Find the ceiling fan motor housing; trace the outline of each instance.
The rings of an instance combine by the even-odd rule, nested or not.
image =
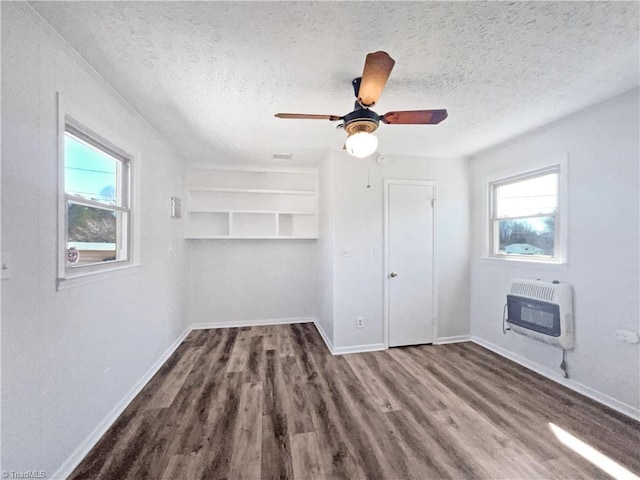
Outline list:
[[[343,118],[344,122],[344,128],[349,136],[361,132],[371,133],[378,129],[379,123],[379,115],[371,110],[364,108],[360,108],[348,114]]]

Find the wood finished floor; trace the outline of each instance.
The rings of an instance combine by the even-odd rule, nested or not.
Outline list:
[[[328,478],[408,479],[537,478],[610,478],[606,474],[560,443],[550,429],[550,421],[635,473],[640,473],[640,424],[471,343],[399,348],[370,353],[332,357],[312,323],[292,325],[193,331],[70,476],[74,479],[151,479],[286,478],[305,479]]]

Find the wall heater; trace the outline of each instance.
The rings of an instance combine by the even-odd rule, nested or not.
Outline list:
[[[507,295],[506,316],[506,323],[512,331],[554,345],[559,346],[564,350],[573,349],[574,343],[573,289],[570,284],[556,281],[548,282],[537,280],[515,279],[511,286],[511,292]]]

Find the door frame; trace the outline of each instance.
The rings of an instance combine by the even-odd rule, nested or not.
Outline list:
[[[437,314],[438,310],[437,291],[437,258],[435,253],[437,248],[437,237],[436,233],[437,217],[437,185],[435,181],[427,180],[391,179],[384,179],[384,278],[384,303],[383,314],[384,348],[389,349],[389,328],[390,312],[389,275],[390,271],[389,264],[389,189],[390,185],[412,185],[433,186],[433,213],[432,236],[433,247],[432,258],[433,271],[432,272],[432,296],[433,300],[431,313],[433,334],[433,345],[437,344],[438,320]]]

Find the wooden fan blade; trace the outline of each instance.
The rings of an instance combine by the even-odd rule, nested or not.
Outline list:
[[[358,96],[358,101],[365,107],[371,107],[377,102],[382,92],[394,66],[395,62],[386,52],[379,51],[367,55],[360,85]]]
[[[278,113],[273,116],[278,118],[289,119],[311,119],[324,120],[335,121],[340,120],[344,117],[333,115],[306,114],[284,113]]]
[[[437,124],[447,118],[448,114],[446,109],[439,109],[435,110],[398,111],[389,112],[380,117],[383,122],[387,124]]]

